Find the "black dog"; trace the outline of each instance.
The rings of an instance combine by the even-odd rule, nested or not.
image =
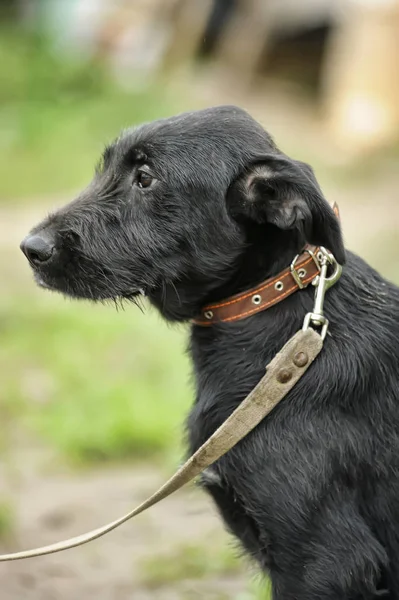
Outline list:
[[[345,264],[345,254],[338,220],[324,198],[310,167],[281,154],[268,134],[246,112],[234,107],[221,107],[185,114],[126,131],[106,150],[93,181],[79,198],[38,225],[21,245],[41,285],[72,296],[94,299],[134,299],[143,292],[168,321],[189,321],[206,305],[247,289],[288,266],[307,241],[330,249],[339,263]],[[399,292],[353,253],[348,253],[341,280],[327,294],[325,308],[331,332],[319,357],[293,390],[251,434],[215,464],[205,482],[227,524],[245,548],[271,576],[274,600],[358,600],[379,597],[399,598]],[[263,375],[265,366],[302,324],[304,315],[313,308],[312,287],[300,291],[270,309],[234,323],[192,328],[190,349],[196,377],[197,398],[188,421],[190,452],[196,450],[233,411]]]

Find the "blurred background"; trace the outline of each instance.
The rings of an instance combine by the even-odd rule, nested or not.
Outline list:
[[[192,400],[189,364],[185,352],[186,328],[168,328],[147,306],[143,314],[133,306],[123,310],[69,301],[35,287],[26,261],[17,248],[21,239],[49,210],[67,201],[90,180],[101,150],[123,127],[190,109],[225,103],[238,103],[263,123],[286,153],[312,164],[330,202],[339,202],[346,245],[361,254],[390,279],[399,282],[398,254],[399,124],[399,5],[395,0],[131,0],[0,0],[0,551],[10,551],[53,542],[103,524],[133,507],[170,475],[183,456],[183,422]],[[205,495],[192,486],[122,528],[89,546],[44,558],[0,565],[1,599],[64,600],[71,598],[126,599],[264,600],[269,597],[267,586],[238,554]]]

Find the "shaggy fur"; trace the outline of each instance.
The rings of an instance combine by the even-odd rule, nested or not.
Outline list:
[[[325,307],[331,333],[320,356],[292,391],[256,429],[214,465],[203,480],[229,528],[265,572],[270,572],[274,600],[370,600],[377,597],[399,600],[399,377],[397,359],[399,351],[399,291],[358,257],[344,251],[339,224],[323,196],[310,167],[282,154],[262,127],[245,112],[235,107],[217,107],[151,123],[124,132],[105,152],[92,183],[74,202],[44,220],[22,244],[40,284],[68,295],[93,299],[135,299],[142,290],[167,320],[185,322],[194,317],[202,306],[253,286],[287,266],[308,241],[329,248],[341,264],[346,262],[340,282],[327,293]],[[310,286],[266,311],[236,323],[191,328],[190,350],[196,379],[196,399],[188,420],[190,453],[196,450],[225,420],[261,378],[266,364],[301,326],[304,315],[312,309],[313,290]]]

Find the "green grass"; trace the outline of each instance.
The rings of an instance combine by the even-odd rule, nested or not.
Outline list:
[[[15,518],[13,506],[8,500],[0,499],[0,540],[4,539],[8,539],[12,534],[14,529]]]
[[[200,580],[206,578],[226,576],[236,573],[240,568],[240,564],[231,549],[225,546],[221,547],[210,545],[206,547],[197,544],[193,545],[183,544],[179,547],[176,547],[166,554],[160,555],[156,554],[141,562],[141,582],[149,588],[155,589],[181,581],[194,580]]]
[[[68,457],[76,461],[97,461],[151,456],[162,451],[176,451],[181,446],[176,440],[181,438],[181,424],[191,400],[188,363],[184,353],[184,336],[182,331],[170,329],[154,314],[142,315],[136,307],[127,307],[125,311],[116,312],[113,307],[69,302],[62,298],[41,292],[32,296],[27,303],[23,298],[11,295],[0,298],[0,371],[2,375],[2,386],[0,392],[0,408],[9,419],[23,420],[24,425],[41,434]]]
[[[212,544],[207,543],[183,544],[172,549],[168,553],[160,554],[155,554],[141,562],[140,566],[141,578],[141,583],[149,589],[155,590],[165,587],[171,587],[181,582],[210,581],[214,578],[232,578],[247,571],[242,559],[237,557],[237,552],[225,545],[224,540],[221,545],[214,540]],[[247,594],[234,595],[233,600],[270,600],[270,582],[258,579],[257,581],[253,581]],[[232,596],[211,596],[222,600]]]
[[[271,584],[269,580],[262,579],[259,576],[249,587],[248,593],[242,594],[237,596],[234,600],[271,600],[272,595]]]

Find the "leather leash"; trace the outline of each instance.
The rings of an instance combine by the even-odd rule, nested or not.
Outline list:
[[[56,543],[30,550],[0,555],[0,562],[36,557],[66,550],[85,544],[106,534],[164,499],[193,479],[232,448],[262,421],[295,385],[304,374],[321,351],[329,323],[323,314],[323,304],[325,291],[338,280],[342,270],[331,254],[321,247],[320,273],[314,281],[316,288],[314,310],[305,316],[303,329],[294,335],[266,367],[266,373],[256,386],[229,417],[214,433],[178,470],[163,486],[137,507],[118,519],[104,526],[81,535]],[[334,273],[327,277],[327,265],[334,265]],[[321,335],[309,326],[322,327]]]

